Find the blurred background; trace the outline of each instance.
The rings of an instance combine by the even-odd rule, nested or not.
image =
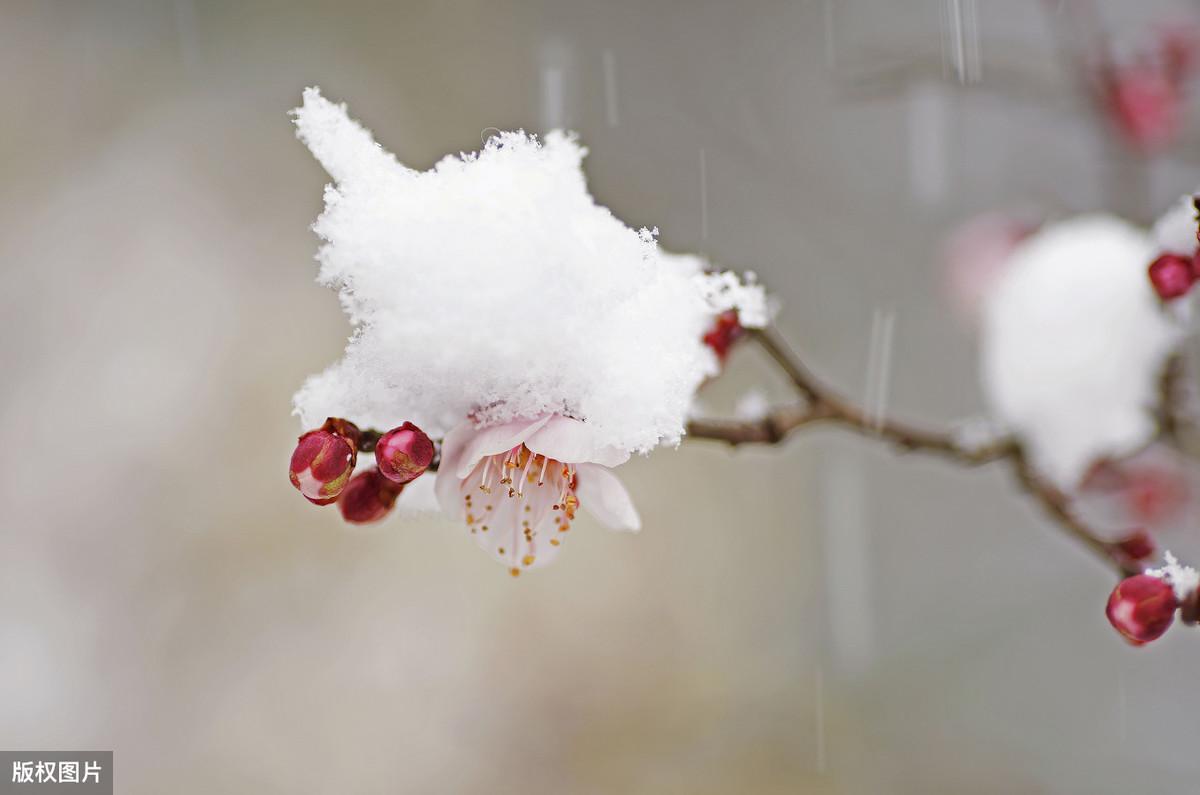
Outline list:
[[[592,193],[632,225],[659,226],[664,245],[758,272],[783,304],[779,325],[814,368],[849,393],[900,416],[944,426],[982,413],[973,330],[950,299],[940,250],[948,232],[982,210],[1031,207],[1053,215],[1109,207],[1145,220],[1200,182],[1195,133],[1154,157],[1123,157],[1092,112],[1054,34],[1073,4],[958,0],[721,2],[69,2],[1,2],[0,253],[0,697],[0,748],[114,750],[118,792],[1155,793],[1194,791],[1200,773],[1196,638],[1177,630],[1147,650],[1125,647],[1102,614],[1113,576],[1047,522],[1001,467],[968,471],[821,428],[778,448],[735,452],[699,441],[630,462],[620,471],[644,517],[640,536],[610,535],[585,518],[569,553],[547,571],[513,580],[453,525],[435,517],[349,531],[333,509],[315,510],[288,485],[285,467],[299,429],[289,399],[304,377],[339,357],[349,329],[334,294],[315,285],[313,222],[327,176],[294,137],[288,114],[308,84],[343,102],[406,164],[424,169],[445,153],[476,149],[486,128],[573,128],[584,138]],[[731,413],[753,383],[774,400],[789,394],[756,350],[743,350],[703,398],[713,414]],[[1196,17],[1195,3],[1109,1],[1098,9],[1112,32],[1135,42],[1163,23]]]

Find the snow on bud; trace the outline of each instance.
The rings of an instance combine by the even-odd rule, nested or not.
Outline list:
[[[344,420],[330,418],[321,429],[310,431],[301,436],[291,458],[289,472],[290,481],[306,498],[318,505],[326,505],[336,499],[348,482],[355,466],[359,433],[357,427]]]
[[[1180,297],[1189,292],[1196,278],[1192,258],[1173,254],[1163,254],[1153,261],[1148,270],[1150,280],[1159,298],[1165,301]]]
[[[1113,627],[1133,645],[1142,645],[1158,638],[1165,633],[1173,621],[1175,612],[1179,605],[1171,584],[1153,574],[1139,574],[1127,578],[1115,587],[1108,601],[1106,614]]]
[[[373,468],[355,475],[345,487],[338,500],[339,509],[345,521],[356,524],[372,523],[383,519],[392,509],[404,485],[395,483],[382,475],[378,469]]]
[[[1196,251],[1200,236],[1197,220],[1200,210],[1196,208],[1197,196],[1187,193],[1173,203],[1156,221],[1152,230],[1152,240],[1155,254],[1171,253],[1184,257],[1192,256]]]
[[[375,449],[375,454],[379,470],[383,476],[396,483],[403,484],[411,481],[422,474],[431,464],[434,454],[434,445],[430,438],[419,428],[410,422],[404,422],[402,425],[389,431],[378,440]]]

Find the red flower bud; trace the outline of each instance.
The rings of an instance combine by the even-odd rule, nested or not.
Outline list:
[[[1126,537],[1115,542],[1113,546],[1125,557],[1131,561],[1137,561],[1144,560],[1152,556],[1156,550],[1155,542],[1149,534],[1143,529],[1138,529]]]
[[[421,429],[410,422],[406,422],[384,434],[378,441],[375,448],[375,454],[379,470],[382,475],[395,483],[402,484],[412,481],[426,470],[432,461],[434,454],[434,446],[431,440]]]
[[[376,469],[372,468],[355,475],[346,486],[338,500],[339,508],[344,519],[348,522],[358,524],[375,522],[382,519],[389,513],[404,485],[397,484],[385,477]]]
[[[292,484],[309,500],[320,505],[328,504],[335,499],[346,485],[355,466],[357,452],[354,443],[341,434],[329,430],[331,419],[322,429],[311,431],[301,436],[290,461],[289,474]],[[352,424],[346,423],[356,436],[358,431]]]
[[[740,323],[737,310],[729,310],[720,314],[711,328],[703,337],[703,342],[715,352],[719,360],[724,362],[733,344],[744,335],[745,329]]]
[[[1127,578],[1117,585],[1109,598],[1106,613],[1111,625],[1132,644],[1139,645],[1152,641],[1164,634],[1173,621],[1175,612],[1179,605],[1171,585],[1156,576],[1141,574]]]
[[[1195,279],[1195,275],[1191,259],[1173,254],[1164,254],[1156,259],[1149,267],[1149,278],[1158,296],[1163,300],[1170,300],[1186,294],[1190,290]]]

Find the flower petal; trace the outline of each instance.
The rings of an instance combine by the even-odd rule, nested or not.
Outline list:
[[[495,488],[490,493],[479,490],[475,484],[480,473],[474,471],[462,484],[459,498],[468,530],[478,545],[509,570],[516,573],[544,566],[554,560],[564,542],[569,522],[557,504],[558,488],[548,481],[542,486],[536,486],[536,480],[527,482],[524,495],[510,496],[506,488]]]
[[[641,527],[640,518],[626,489],[617,477],[608,468],[595,464],[581,464],[576,467],[577,477],[576,493],[580,501],[580,505],[611,530],[638,531]]]
[[[464,514],[461,490],[461,478],[455,476],[467,445],[478,432],[469,420],[458,425],[444,437],[441,447],[441,455],[434,488],[438,503],[447,517],[453,521],[461,522]]]
[[[616,447],[597,445],[591,428],[584,422],[554,414],[542,427],[523,441],[530,450],[556,460],[568,463],[593,463],[611,467],[625,462],[629,457],[629,453]]]
[[[483,457],[503,452],[523,443],[534,433],[547,424],[553,415],[546,415],[534,420],[517,420],[481,429],[472,429],[474,435],[465,444],[453,473],[459,478],[465,478]],[[464,427],[460,425],[455,430]]]

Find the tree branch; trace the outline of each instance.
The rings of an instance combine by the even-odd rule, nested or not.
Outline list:
[[[687,435],[692,438],[723,442],[734,447],[745,444],[780,444],[799,429],[820,423],[835,424],[861,435],[884,440],[906,452],[915,451],[939,455],[961,465],[974,467],[1002,460],[1010,461],[1018,481],[1060,527],[1122,575],[1137,573],[1137,567],[1123,555],[1117,546],[1103,540],[1073,513],[1069,496],[1036,475],[1017,440],[1008,437],[978,446],[968,445],[952,433],[924,429],[881,416],[873,416],[817,378],[773,329],[749,330],[749,338],[759,344],[791,382],[802,402],[775,408],[760,418],[749,420],[697,419],[688,422]]]

